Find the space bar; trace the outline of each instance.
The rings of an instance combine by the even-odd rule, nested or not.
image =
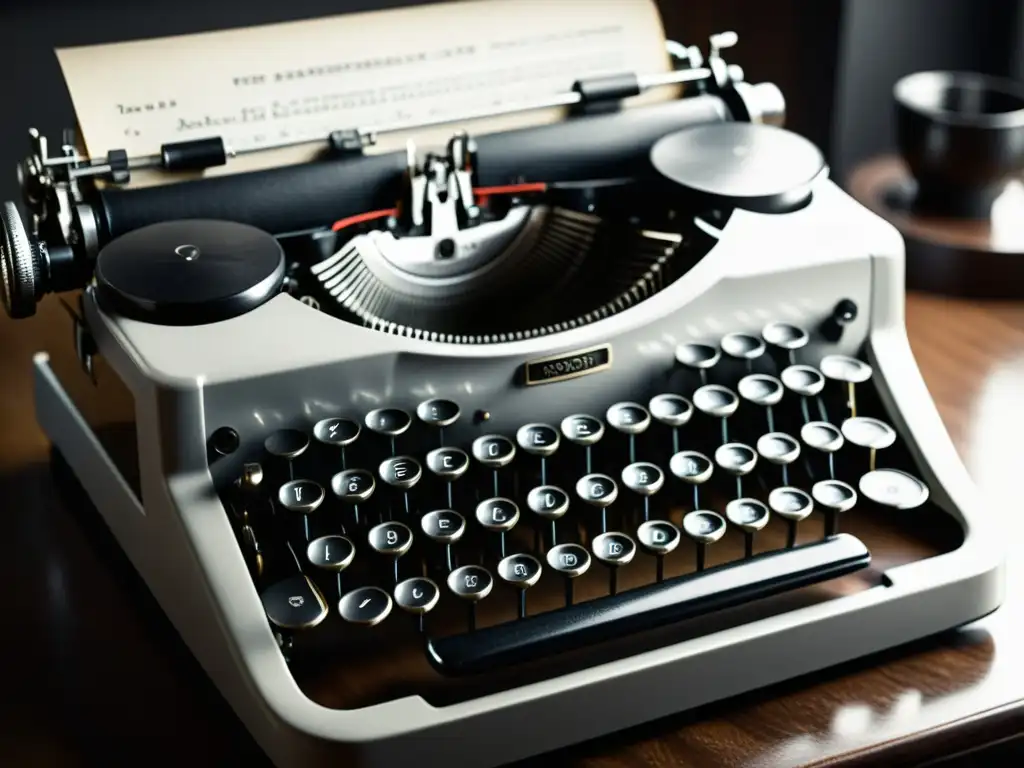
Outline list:
[[[848,534],[788,549],[761,554],[745,560],[720,566],[557,610],[459,635],[428,640],[426,652],[432,664],[440,673],[453,676],[474,674],[526,662],[659,627],[835,578],[862,569],[870,563],[870,552],[860,540]]]

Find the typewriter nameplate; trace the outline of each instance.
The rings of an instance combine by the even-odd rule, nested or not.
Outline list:
[[[527,362],[524,367],[524,378],[526,386],[558,382],[601,371],[610,368],[612,363],[612,350],[610,344],[598,346]]]

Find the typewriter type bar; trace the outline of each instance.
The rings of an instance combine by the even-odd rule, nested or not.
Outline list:
[[[870,552],[859,539],[846,533],[791,549],[761,554],[734,564],[728,564],[522,620],[449,637],[431,639],[427,643],[428,658],[438,671],[449,676],[471,675],[531,661],[715,612],[850,574],[870,565]]]

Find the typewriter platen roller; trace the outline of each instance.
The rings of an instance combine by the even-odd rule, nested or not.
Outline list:
[[[701,85],[676,102],[633,110],[584,112],[556,125],[479,137],[457,132],[441,152],[338,156],[319,164],[142,189],[76,189],[70,219],[23,228],[13,205],[4,210],[4,263],[8,308],[25,315],[46,291],[79,283],[75,348],[36,357],[38,419],[200,662],[270,756],[280,765],[499,765],[834,665],[971,621],[997,608],[1001,595],[997,532],[949,442],[914,363],[903,329],[902,244],[894,231],[834,186],[820,150],[778,124],[777,90],[742,84],[717,45],[671,77]],[[579,85],[572,93],[629,94],[635,80]],[[82,180],[111,170],[82,160]],[[54,177],[54,191],[79,183]],[[331,205],[318,193],[331,179]]]

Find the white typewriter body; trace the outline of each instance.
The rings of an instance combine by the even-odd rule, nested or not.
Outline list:
[[[142,504],[73,403],[42,352],[35,359],[38,420],[201,665],[273,761],[280,766],[496,765],[548,751],[823,669],[970,622],[998,608],[1002,597],[1002,557],[997,518],[979,497],[942,424],[911,353],[904,328],[904,246],[895,229],[856,203],[828,179],[821,179],[808,206],[792,213],[769,215],[736,210],[712,251],[674,284],[618,315],[562,333],[496,345],[445,344],[391,335],[344,322],[284,294],[237,318],[198,327],[153,325],[103,312],[87,289],[82,307],[99,352],[134,398]],[[725,330],[758,334],[767,321],[783,320],[814,328],[841,299],[852,299],[861,310],[836,344],[813,336],[801,357],[813,361],[828,353],[866,353],[879,393],[931,492],[931,500],[963,528],[963,544],[950,553],[891,569],[880,586],[509,690],[438,708],[416,695],[354,710],[333,710],[312,702],[298,687],[282,655],[212,482],[206,443],[215,428],[233,424],[245,441],[262,439],[276,428],[388,405],[412,410],[425,396],[451,397],[468,413],[480,409],[492,413],[487,432],[505,432],[526,421],[556,422],[569,413],[600,412],[673,364],[675,345],[689,341],[716,343]],[[612,348],[612,365],[602,372],[539,386],[522,386],[515,376],[524,362],[607,344]],[[478,428],[463,419],[463,437]]]

